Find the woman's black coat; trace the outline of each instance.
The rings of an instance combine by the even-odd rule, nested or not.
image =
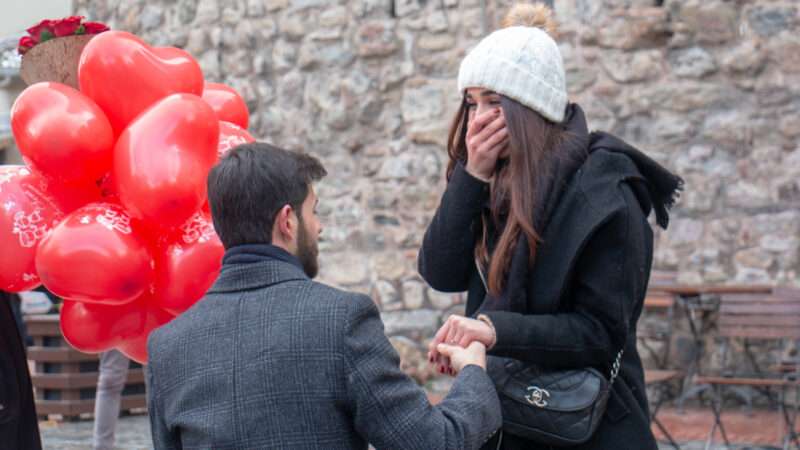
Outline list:
[[[512,263],[509,278],[524,279],[510,295],[517,307],[511,310],[486,312],[496,328],[497,342],[488,354],[513,358],[556,368],[595,367],[606,373],[620,348],[625,350],[619,377],[615,382],[604,419],[590,442],[574,448],[612,450],[648,450],[657,448],[651,429],[641,360],[636,349],[636,325],[643,307],[653,254],[653,235],[647,217],[653,207],[659,208],[659,222],[666,226],[666,211],[673,193],[660,197],[654,189],[662,180],[651,179],[662,174],[672,177],[671,182],[680,181],[647,157],[610,135],[596,132],[587,139],[589,156],[571,177],[561,193],[543,234],[533,266]],[[452,175],[437,211],[425,235],[418,262],[421,275],[436,290],[447,292],[468,291],[466,315],[475,316],[487,295],[476,266],[474,252],[476,241],[474,227],[489,196],[489,185],[473,177],[459,164]],[[503,448],[537,449],[546,448],[505,434]]]

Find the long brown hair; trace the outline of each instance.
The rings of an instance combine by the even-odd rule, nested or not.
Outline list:
[[[507,161],[498,161],[491,183],[490,206],[490,216],[483,215],[480,230],[481,237],[475,248],[475,257],[484,265],[489,264],[487,281],[489,293],[496,297],[500,295],[506,282],[513,253],[521,234],[528,239],[530,265],[534,262],[540,237],[535,225],[537,221],[535,214],[540,211],[549,187],[554,184],[550,161],[553,153],[567,135],[563,126],[549,121],[533,110],[501,94],[501,105],[506,121],[506,127],[509,133],[509,152]],[[448,153],[450,158],[446,174],[449,181],[458,160],[466,164],[468,157],[466,145],[466,134],[469,124],[469,106],[464,98],[450,129],[448,140]],[[490,256],[489,241],[489,221],[493,222],[494,228],[502,231]],[[508,214],[504,226],[502,217]]]

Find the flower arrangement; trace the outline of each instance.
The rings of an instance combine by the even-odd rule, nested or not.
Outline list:
[[[21,38],[19,42],[18,49],[19,54],[23,55],[35,46],[39,44],[55,38],[78,35],[94,35],[109,30],[105,24],[98,22],[84,22],[84,16],[72,16],[55,20],[45,19],[26,30],[28,35]]]
[[[83,16],[73,16],[55,20],[46,19],[27,29],[28,34],[20,39],[17,51],[23,56],[20,71],[21,78],[29,85],[44,81],[52,81],[62,83],[77,89],[78,85],[77,70],[79,58],[85,45],[98,34],[106,31],[110,28],[101,22],[85,22]]]

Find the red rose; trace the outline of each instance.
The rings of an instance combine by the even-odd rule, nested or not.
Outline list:
[[[53,21],[49,19],[44,19],[37,24],[31,27],[26,30],[30,35],[37,43],[42,41],[41,34],[44,32],[54,35],[53,28],[52,30]]]
[[[28,36],[23,36],[20,40],[18,46],[18,53],[21,55],[26,53],[31,48],[37,44],[37,43],[32,37]]]
[[[97,34],[109,30],[109,27],[102,23],[98,22],[84,22],[83,25],[86,34]]]
[[[72,16],[67,18],[57,20],[52,23],[53,30],[56,37],[60,37],[74,35],[76,31],[80,27],[83,16]]]

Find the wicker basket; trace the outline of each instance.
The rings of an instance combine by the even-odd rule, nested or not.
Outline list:
[[[54,38],[34,46],[23,56],[21,66],[21,76],[27,85],[45,81],[58,82],[79,89],[78,76],[78,65],[81,53],[86,44],[96,35],[77,35]]]

